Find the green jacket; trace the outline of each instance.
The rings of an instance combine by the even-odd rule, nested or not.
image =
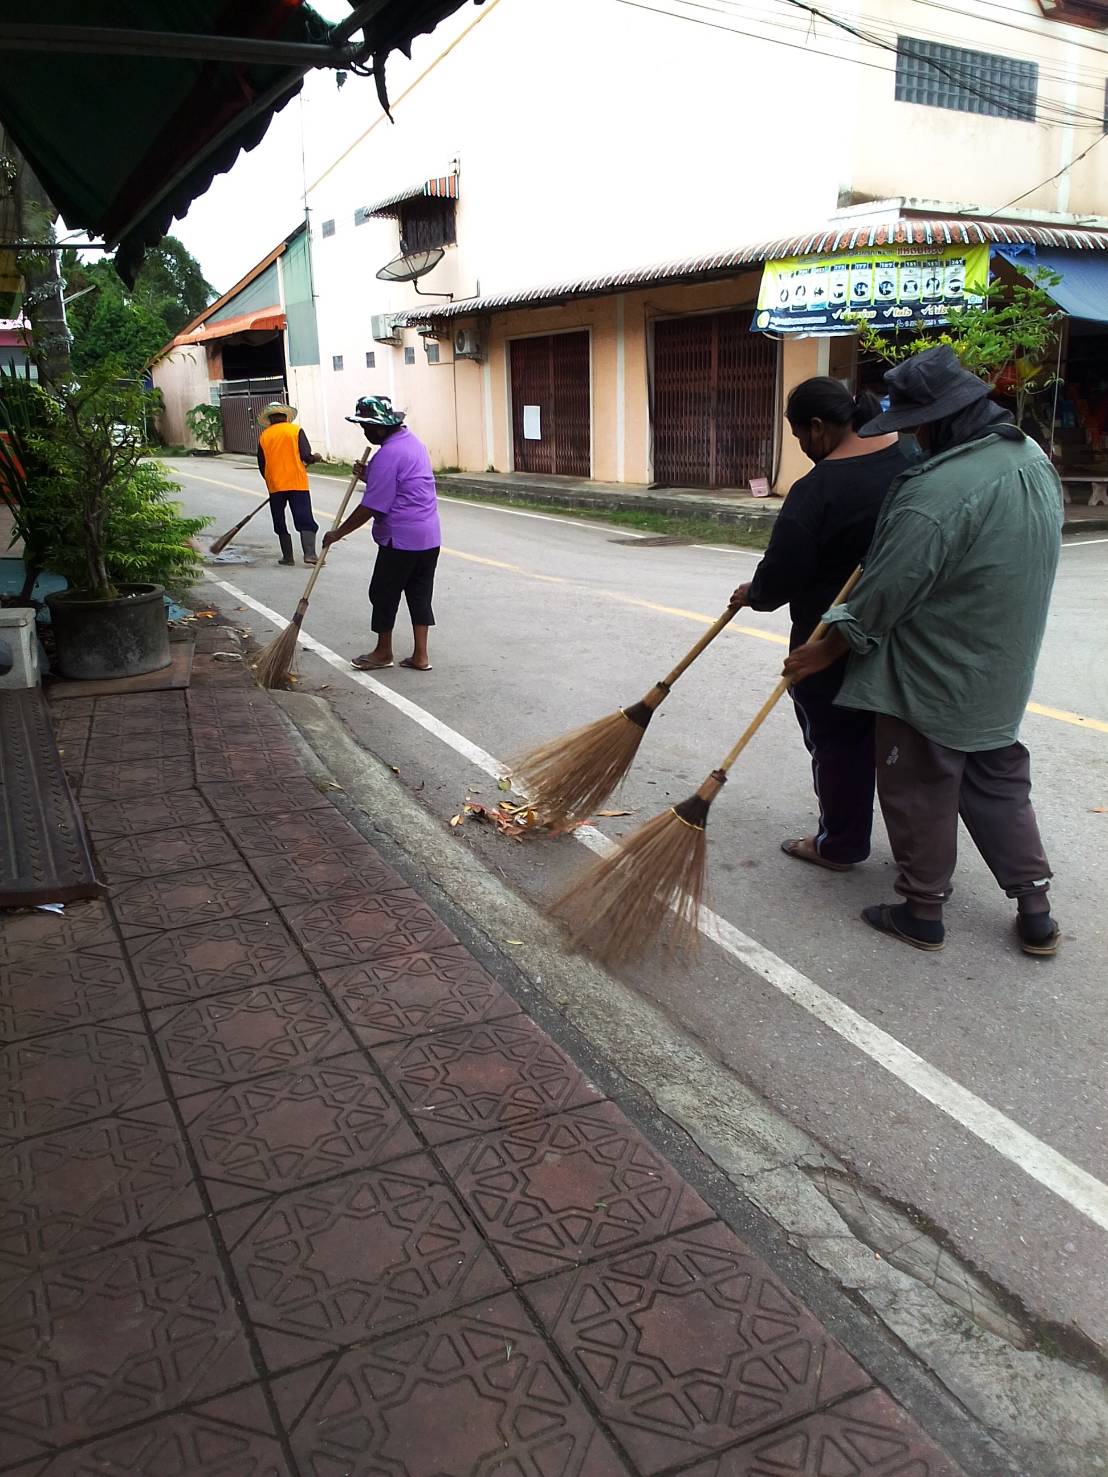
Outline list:
[[[995,749],[1014,742],[1031,690],[1060,551],[1063,508],[1059,477],[1042,451],[1013,427],[1005,426],[982,439],[953,448],[911,468],[893,483],[880,515],[863,576],[848,602],[825,614],[853,651],[836,702],[900,718],[940,745],[966,752]]]

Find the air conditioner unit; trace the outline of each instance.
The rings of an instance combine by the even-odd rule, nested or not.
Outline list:
[[[445,336],[442,329],[436,325],[428,324],[424,324],[416,326],[416,331],[423,339],[440,339]]]
[[[456,359],[464,359],[479,360],[484,357],[480,335],[474,330],[461,329],[456,332],[454,339],[454,354]]]
[[[373,339],[377,342],[391,344],[401,344],[402,338],[395,314],[377,314],[371,316],[371,332]]]

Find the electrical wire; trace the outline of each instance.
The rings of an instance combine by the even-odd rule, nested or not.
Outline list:
[[[808,25],[790,26],[785,22],[760,18],[748,5],[737,6],[733,0],[717,0],[713,5],[701,0],[675,0],[679,4],[725,19],[741,16],[799,36],[811,36],[813,21],[820,20],[861,42],[894,57],[901,55],[899,44],[870,34],[848,22],[801,0],[779,0],[794,9],[806,13],[810,19]],[[763,32],[752,31],[638,0],[616,0],[621,4],[751,39],[893,74],[896,67],[888,67],[837,51],[828,51],[809,42],[789,42]],[[994,116],[1012,117],[1013,105],[1010,95],[987,91],[955,64],[944,64],[929,58],[920,58],[927,66],[994,110]],[[1051,101],[1035,98],[1036,121],[1055,124],[1096,126],[1102,132],[1104,125],[1103,115],[1067,110]]]
[[[1066,165],[1038,184],[1030,188],[1011,200],[987,213],[988,216],[994,216],[1005,211],[1034,193],[1061,178],[1089,155],[1096,148],[1102,143],[1107,135],[1103,134]]]

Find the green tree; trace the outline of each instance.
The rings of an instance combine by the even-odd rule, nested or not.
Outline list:
[[[1044,430],[1034,399],[1056,384],[1056,359],[1061,310],[1046,289],[1062,280],[1055,274],[1041,268],[1033,281],[992,287],[990,299],[981,307],[971,306],[954,315],[943,329],[916,329],[892,333],[881,331],[857,320],[859,352],[895,364],[938,344],[951,346],[965,367],[1016,400],[1016,422],[1026,430],[1031,420]]]
[[[73,363],[76,373],[84,373],[113,360],[125,375],[138,376],[155,353],[212,300],[215,291],[205,280],[200,266],[179,240],[168,238],[148,252],[132,290],[125,287],[111,260],[82,261],[73,250],[63,254],[62,269],[67,285],[69,324],[73,337]]]

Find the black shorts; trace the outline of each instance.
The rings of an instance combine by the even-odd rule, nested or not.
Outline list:
[[[440,548],[417,551],[402,550],[383,544],[379,549],[369,589],[369,597],[372,609],[371,627],[374,633],[384,633],[393,631],[401,597],[405,596],[413,626],[431,626],[435,624],[432,601],[435,574]]]

